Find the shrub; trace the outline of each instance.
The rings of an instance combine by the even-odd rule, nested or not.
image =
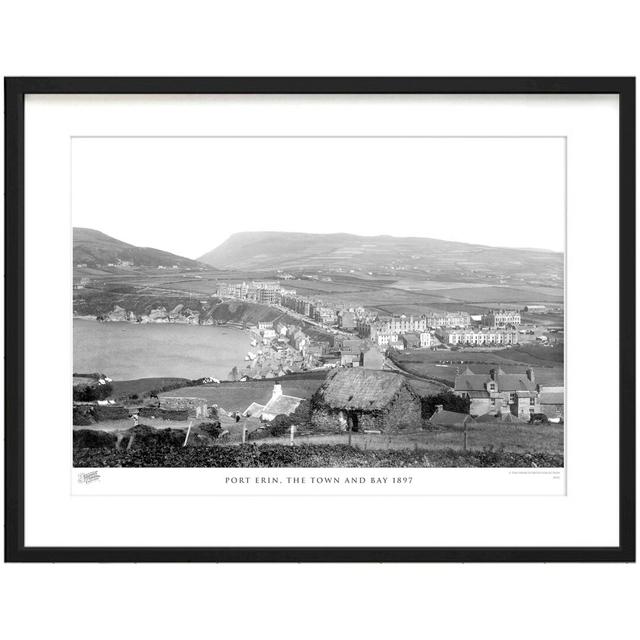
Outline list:
[[[107,405],[105,406],[96,406],[94,409],[94,413],[96,421],[113,420],[121,420],[129,418],[129,413],[128,409],[121,405]]]
[[[439,394],[428,396],[422,399],[422,418],[429,418],[435,413],[437,405],[442,405],[444,410],[462,413],[469,413],[470,407],[470,399],[461,397],[456,395],[452,392],[447,391]]]
[[[221,435],[222,429],[220,423],[216,422],[217,423],[201,423],[196,427],[201,430],[213,438],[217,439]]]
[[[114,434],[104,431],[88,429],[82,429],[73,431],[73,445],[74,449],[92,448],[91,449],[111,448],[115,447],[117,439]]]
[[[73,405],[73,425],[78,426],[87,426],[94,423],[95,419],[94,408],[89,406],[77,406]]]
[[[135,437],[131,446],[137,448],[155,448],[163,446],[167,446],[174,447],[178,446],[182,447],[185,439],[185,432],[180,429],[156,429],[147,425],[139,425],[129,429],[124,432],[124,436],[120,444],[121,449],[128,447],[132,437]]]
[[[83,402],[91,402],[105,399],[112,394],[112,385],[108,383],[101,385],[97,384],[93,385],[77,385],[73,387],[73,400]]]
[[[276,437],[280,437],[285,435],[290,432],[290,428],[292,423],[288,425],[281,423],[276,423],[277,417],[267,428],[270,435]],[[289,417],[287,416],[281,416],[284,417]]]
[[[273,435],[282,435],[288,431],[291,425],[294,425],[304,427],[310,427],[310,420],[311,404],[309,400],[303,400],[293,413],[289,415],[277,415],[269,424],[271,430],[278,430],[278,433],[273,433]],[[285,429],[280,432],[280,428]]]

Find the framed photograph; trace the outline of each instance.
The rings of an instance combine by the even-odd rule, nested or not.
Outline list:
[[[635,78],[9,78],[5,80],[6,369],[6,561],[438,562],[632,562],[635,550]]]

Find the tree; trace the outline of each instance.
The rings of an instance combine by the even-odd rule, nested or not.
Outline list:
[[[108,383],[103,385],[76,385],[73,389],[73,401],[93,402],[98,400],[102,400],[108,397],[112,394],[112,385]]]
[[[237,366],[234,366],[232,370],[231,370],[229,374],[229,378],[233,381],[237,381],[240,379],[240,375]]]
[[[470,407],[470,398],[458,396],[452,392],[443,392],[438,394],[429,396],[422,399],[422,414],[424,418],[429,418],[435,413],[437,405],[442,405],[444,410],[462,413],[469,413]]]

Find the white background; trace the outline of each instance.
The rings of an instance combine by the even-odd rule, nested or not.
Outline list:
[[[3,75],[636,75],[640,71],[635,2],[545,2],[517,5],[511,2],[397,2],[328,2],[305,7],[300,2],[204,3],[113,2],[93,7],[81,2],[17,3],[1,16],[0,58]],[[630,637],[638,627],[637,610],[639,572],[637,566],[508,566],[488,565],[450,566],[71,566],[2,566],[2,623],[13,637],[100,638],[214,636],[229,637],[372,637],[505,638]]]
[[[618,442],[615,428],[603,439],[601,420],[595,420],[586,393],[592,384],[592,352],[582,347],[592,340],[592,327],[583,321],[582,310],[593,305],[593,287],[597,288],[599,305],[613,311],[606,343],[615,347],[600,351],[598,364],[613,389],[617,388],[617,288],[608,285],[617,280],[618,109],[616,96],[266,96],[110,96],[28,96],[25,113],[25,232],[27,240],[25,264],[25,388],[38,388],[44,371],[60,372],[48,380],[47,412],[58,417],[54,425],[43,427],[40,404],[28,400],[25,409],[25,542],[27,546],[178,546],[360,546],[615,546],[618,541]],[[70,431],[63,427],[71,422],[67,380],[72,371],[71,310],[70,135],[233,135],[258,132],[265,135],[470,135],[567,135],[568,199],[566,389],[568,491],[564,497],[562,475],[523,477],[505,472],[497,477],[482,471],[416,469],[411,502],[404,496],[373,497],[379,490],[368,483],[338,500],[272,496],[270,487],[240,502],[223,498],[222,470],[184,472],[176,469],[105,471],[99,485],[88,485],[85,492],[107,494],[84,499],[69,494]],[[205,475],[210,495],[184,499],[171,496],[193,494],[185,479]],[[339,197],[350,192],[350,184],[339,181],[332,185]],[[594,245],[607,254],[607,260],[593,260]],[[617,406],[607,408],[612,425],[617,423]],[[514,215],[512,225],[527,229],[527,221]],[[118,501],[108,496],[121,493],[125,487],[130,498]],[[283,148],[274,148],[272,162],[279,164]],[[42,309],[48,309],[47,331],[42,330]],[[148,498],[151,476],[158,496]],[[458,493],[454,501],[437,497],[442,494]],[[441,490],[439,478],[453,476]],[[483,484],[474,482],[475,474],[482,474]],[[404,222],[411,224],[411,215],[402,213]],[[176,485],[165,493],[165,482]],[[531,493],[527,499],[512,496]],[[271,526],[255,525],[270,520]]]

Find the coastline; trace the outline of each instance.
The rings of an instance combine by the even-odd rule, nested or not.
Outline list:
[[[198,325],[191,323],[166,321],[142,323],[120,320],[101,321],[95,317],[73,316],[73,339],[74,345],[73,370],[102,371],[115,380],[124,380],[154,377],[175,377],[191,379],[210,377],[227,380],[235,366],[240,377],[246,365],[245,358],[257,334],[250,328],[233,322],[217,325]]]

